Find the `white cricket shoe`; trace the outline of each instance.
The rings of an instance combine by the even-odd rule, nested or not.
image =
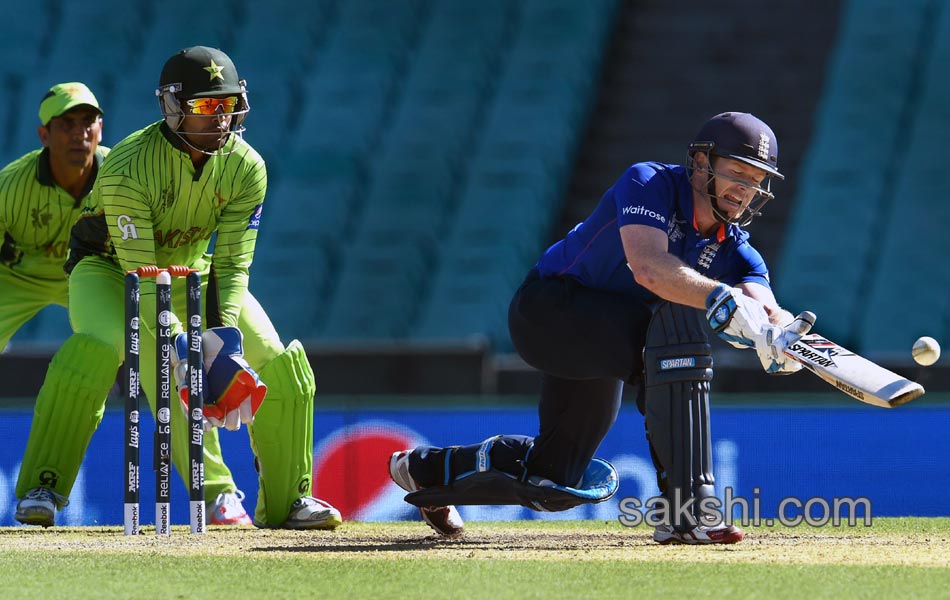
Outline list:
[[[743,531],[735,526],[722,524],[714,526],[699,525],[685,532],[676,531],[672,526],[663,524],[656,527],[653,536],[653,540],[663,545],[674,544],[706,545],[711,544],[734,544],[743,540]]]
[[[464,530],[464,524],[455,506],[419,507],[420,516],[431,528],[441,535],[450,537],[461,535]],[[421,489],[409,473],[409,459],[410,449],[392,453],[389,463],[389,473],[392,480],[402,489],[409,492],[414,492]]]
[[[232,492],[223,492],[217,495],[214,501],[206,503],[206,524],[220,526],[252,526],[252,521],[242,504],[245,494],[239,490]]]
[[[315,529],[332,530],[342,524],[343,520],[340,512],[335,507],[324,501],[310,496],[306,496],[298,499],[294,502],[287,520],[282,524],[280,528],[291,529]]]
[[[47,488],[39,487],[30,490],[18,503],[14,517],[18,521],[25,524],[37,525],[47,528],[55,525],[55,510],[67,507],[69,500]]]

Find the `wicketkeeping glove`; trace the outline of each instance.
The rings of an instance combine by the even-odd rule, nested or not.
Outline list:
[[[203,348],[203,360],[206,377],[204,416],[214,426],[223,426],[230,431],[240,429],[242,423],[252,424],[255,415],[265,397],[267,388],[243,357],[243,337],[239,329],[232,327],[209,328],[202,334]]]

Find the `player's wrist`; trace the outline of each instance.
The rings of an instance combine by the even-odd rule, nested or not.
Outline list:
[[[705,303],[706,308],[709,309],[720,302],[723,296],[731,293],[732,288],[725,284],[720,283],[710,292],[706,298]]]

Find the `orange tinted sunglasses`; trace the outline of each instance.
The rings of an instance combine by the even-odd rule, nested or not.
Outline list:
[[[204,115],[216,115],[220,106],[222,113],[227,114],[233,113],[238,103],[238,97],[234,96],[223,98],[198,98],[185,100],[185,104],[188,108],[191,114]]]

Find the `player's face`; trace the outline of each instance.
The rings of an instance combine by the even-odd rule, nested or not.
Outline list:
[[[191,144],[200,149],[212,152],[221,148],[227,141],[234,113],[238,101],[236,96],[221,96],[219,97],[182,100],[181,105],[185,116],[179,131]]]
[[[39,134],[44,146],[49,148],[50,159],[57,164],[67,165],[78,168],[90,166],[101,138],[102,128],[102,119],[99,112],[89,106],[80,106],[66,112],[58,117],[51,119],[48,125],[39,129]]]
[[[719,209],[727,213],[730,218],[734,218],[747,208],[760,189],[767,175],[766,171],[743,162],[727,158],[716,157],[712,165],[715,176],[715,182],[716,194],[719,199]]]

